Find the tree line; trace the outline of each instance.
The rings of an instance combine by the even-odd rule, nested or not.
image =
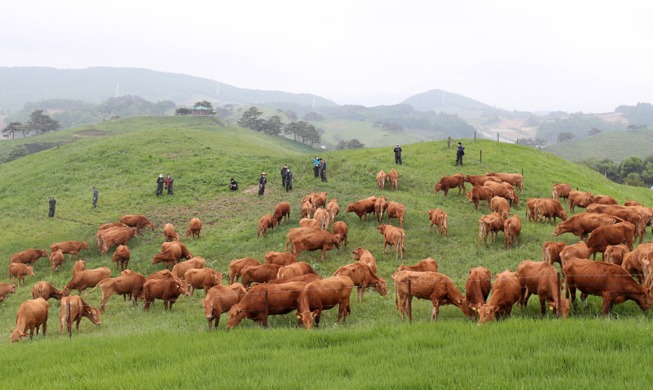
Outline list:
[[[15,138],[16,133],[22,133],[23,138],[29,136],[32,132],[36,135],[58,130],[62,127],[59,122],[53,119],[42,110],[34,110],[30,115],[29,120],[24,123],[16,121],[15,122],[11,122],[4,128],[2,132],[5,137]]]
[[[649,187],[653,186],[653,154],[643,159],[638,156],[631,156],[618,163],[610,159],[599,159],[592,157],[581,161],[582,164],[595,171],[599,172],[610,180],[614,182],[631,186],[644,186]]]

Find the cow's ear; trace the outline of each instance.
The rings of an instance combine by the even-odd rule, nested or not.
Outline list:
[[[295,312],[296,317],[298,320],[302,320],[302,317],[300,313],[299,312]]]
[[[479,308],[477,306],[473,305],[471,306],[470,306],[473,311],[478,312],[479,310]]]
[[[312,318],[314,318],[320,314],[321,313],[317,310],[316,310],[312,312],[311,313]]]
[[[549,309],[554,312],[555,312],[555,307],[553,305],[549,305]]]
[[[495,313],[497,313],[499,310],[500,309],[499,306],[496,306],[492,308],[492,311]]]

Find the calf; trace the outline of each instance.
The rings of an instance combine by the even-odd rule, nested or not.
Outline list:
[[[27,276],[34,276],[34,271],[32,266],[27,266],[22,263],[10,263],[8,271],[9,279],[18,279],[18,285],[20,286],[24,281]]]
[[[455,286],[452,280],[447,276],[443,274],[435,272],[427,272],[399,271],[393,275],[395,286],[395,299],[397,308],[400,310],[403,321],[405,313],[409,313],[409,309],[412,305],[412,298],[415,297],[422,299],[431,300],[433,307],[431,320],[437,320],[440,305],[452,304],[458,307],[467,316],[471,315],[468,301]]]
[[[86,265],[86,262],[82,259],[78,259],[73,265],[72,272],[72,276],[74,276],[79,272],[84,270]]]
[[[571,191],[571,186],[568,184],[561,183],[557,183],[553,185],[551,197],[555,199],[557,199],[561,198],[567,200],[568,200],[569,196],[569,192]]]
[[[505,220],[503,229],[504,233],[504,248],[512,247],[519,243],[519,237],[521,232],[522,226],[521,221],[518,215],[514,214],[513,216]]]
[[[482,266],[478,266],[469,270],[469,274],[465,284],[466,298],[470,304],[470,308],[475,308],[474,313],[476,313],[486,301],[491,289],[491,275],[490,270]]]
[[[471,191],[469,191],[466,195],[469,201],[473,203],[477,212],[478,210],[478,205],[481,200],[485,200],[489,207],[490,200],[494,195],[491,189],[483,186],[474,186]]]
[[[429,219],[431,223],[430,226],[429,231],[432,231],[434,225],[436,225],[439,233],[442,237],[443,231],[447,237],[448,235],[448,214],[440,209],[436,208],[428,211]]]
[[[285,314],[297,309],[299,296],[307,284],[303,282],[291,282],[280,284],[262,284],[255,286],[247,292],[240,302],[232,306],[229,312],[229,316],[227,328],[231,329],[238,325],[243,319],[248,318],[267,328],[269,315],[278,315]]]
[[[249,289],[251,283],[265,283],[277,277],[277,274],[281,266],[277,264],[264,264],[260,265],[251,266],[247,267],[242,270],[242,283],[246,289]]]
[[[240,259],[235,259],[231,261],[229,267],[230,271],[228,281],[230,285],[238,281],[243,269],[249,266],[260,265],[262,264],[258,260],[251,258],[242,258]]]
[[[111,277],[111,270],[107,267],[100,267],[100,268],[85,270],[76,273],[68,283],[63,287],[63,295],[68,296],[71,290],[76,289],[80,294],[87,288],[94,287],[102,280]]]
[[[385,183],[387,180],[387,174],[382,170],[380,170],[376,175],[377,184],[377,188],[382,189],[385,187]]]
[[[99,307],[99,311],[103,313],[107,302],[114,295],[130,295],[133,300],[133,304],[136,305],[139,297],[142,297],[143,293],[143,287],[146,281],[145,276],[139,273],[129,270],[121,272],[121,275],[114,278],[107,278],[99,282],[93,289],[89,291],[89,294],[97,288],[100,287],[102,294],[102,298]],[[170,271],[164,270],[171,276]]]
[[[332,198],[328,203],[326,206],[326,210],[329,212],[330,220],[330,224],[333,225],[335,217],[339,214],[339,206],[337,198]]]
[[[375,259],[371,252],[363,248],[360,247],[352,251],[353,259],[357,261],[370,267],[375,274],[377,271],[377,264]]]
[[[513,306],[519,299],[521,291],[521,287],[517,273],[507,270],[496,275],[494,284],[492,288],[492,294],[487,302],[478,310],[479,314],[479,324],[495,321],[496,318],[507,318],[510,314]]]
[[[0,283],[0,302],[4,301],[7,295],[16,293],[16,286],[17,285],[13,284]]]
[[[462,174],[453,174],[455,175],[446,176],[442,177],[439,181],[434,188],[436,194],[441,190],[443,191],[445,196],[447,196],[449,189],[456,188],[459,190],[458,194],[464,193],[466,189],[464,185],[465,179]]]
[[[543,220],[552,221],[555,223],[557,217],[563,221],[567,220],[568,216],[557,199],[541,199],[536,202],[535,207],[536,217],[539,223],[545,221]]]
[[[84,241],[64,241],[66,242],[53,243],[50,247],[51,253],[61,249],[64,254],[69,253],[71,260],[74,253],[78,258],[81,257],[79,253],[82,249],[89,249],[88,244]]]
[[[493,196],[490,201],[490,207],[491,211],[500,214],[503,218],[507,218],[510,211],[510,206],[509,202],[505,198],[498,196]]]
[[[357,263],[353,263],[351,264],[339,267],[334,273],[333,276],[348,276],[357,288],[357,296],[359,302],[363,302],[365,289],[369,287],[374,287],[377,292],[382,296],[387,296],[387,285],[384,279],[377,276],[368,265]]]
[[[570,190],[568,196],[570,213],[571,212],[573,213],[576,206],[584,208],[593,203],[594,203],[594,197],[591,192],[585,192],[574,190]]]
[[[617,245],[608,245],[604,253],[603,261],[621,266],[625,256],[630,252],[627,246],[623,244]]]
[[[11,255],[10,260],[11,263],[21,263],[25,264],[32,265],[41,257],[48,257],[47,251],[40,249],[28,249]]]
[[[41,281],[33,285],[32,294],[33,299],[42,298],[46,300],[46,301],[52,298],[59,300],[63,297],[63,293],[50,283],[45,281]]]
[[[235,283],[228,286],[217,285],[208,290],[204,299],[202,299],[201,303],[204,310],[204,315],[208,322],[208,329],[211,330],[213,320],[215,320],[215,328],[217,331],[221,314],[227,312],[245,296],[246,290],[243,285],[239,283]]]
[[[206,262],[204,258],[200,257],[194,257],[190,259],[177,264],[173,267],[172,272],[177,278],[184,279],[185,272],[193,268],[197,269],[201,269],[205,267]]]
[[[154,279],[152,280],[148,280],[144,283],[143,290],[144,310],[148,311],[150,306],[154,301],[156,299],[160,299],[164,301],[164,310],[172,309],[172,306],[176,301],[180,295],[188,295],[188,291],[185,285],[181,281],[173,279]]]
[[[284,218],[285,216],[286,221],[290,222],[290,210],[291,208],[289,203],[284,201],[285,202],[281,202],[276,205],[273,213],[273,217],[276,224],[279,225]]]
[[[130,258],[130,251],[128,246],[124,245],[119,245],[112,256],[112,262],[115,262],[117,269],[121,271],[127,269]]]
[[[394,218],[398,219],[399,223],[399,227],[403,228],[403,221],[405,217],[406,209],[404,205],[393,201],[388,203],[387,213],[389,221]]]
[[[491,234],[492,241],[495,241],[499,231],[503,231],[504,227],[504,220],[499,213],[493,213],[486,215],[482,216],[479,220],[479,234],[478,232],[479,242],[482,238],[487,245],[487,238],[488,234]]]
[[[367,198],[357,201],[358,202],[348,204],[346,208],[346,213],[353,212],[359,217],[360,221],[364,215],[366,222],[367,220],[367,215],[375,213],[375,203],[377,198],[373,196]]]
[[[402,228],[391,226],[393,225],[380,224],[377,228],[384,237],[384,254],[386,254],[386,249],[387,245],[394,246],[396,247],[396,260],[399,256],[400,252],[402,260],[405,253],[405,233]]]
[[[191,296],[194,294],[195,289],[203,289],[206,295],[209,289],[217,285],[221,285],[222,283],[223,274],[220,273],[211,268],[204,268],[200,269],[192,268],[185,272],[184,278],[188,285]]]
[[[330,217],[329,213],[326,209],[322,208],[317,208],[313,214],[313,218],[318,221],[319,227],[322,229],[327,229],[329,225],[330,221]]]
[[[179,236],[176,232],[173,225],[169,223],[164,224],[163,234],[167,242],[173,241],[177,241],[179,240]]]
[[[59,250],[56,251],[51,253],[49,257],[51,269],[53,273],[54,272],[60,270],[63,263],[64,257],[63,251],[59,249]]]
[[[268,228],[274,228],[275,220],[273,216],[269,214],[265,214],[264,216],[259,219],[258,227],[257,232],[257,237],[264,236]]]
[[[10,339],[12,343],[20,341],[21,338],[28,336],[27,330],[29,330],[29,337],[32,338],[35,328],[37,335],[41,326],[43,330],[43,336],[46,336],[49,307],[48,302],[42,298],[24,301],[19,307],[16,316],[16,329],[11,332]]]
[[[191,239],[200,238],[200,234],[202,227],[202,221],[198,218],[191,218],[190,223],[189,221],[189,226],[185,233],[186,237],[191,236]]]
[[[568,319],[570,304],[568,299],[560,299],[561,295],[561,287],[558,283],[557,273],[553,265],[545,261],[537,262],[530,260],[525,260],[520,263],[517,271],[521,287],[521,291],[519,299],[520,306],[525,307],[531,294],[536,294],[539,296],[541,315],[544,316],[546,312],[546,304],[548,303],[554,314]]]
[[[343,221],[338,221],[333,224],[333,233],[341,237],[341,241],[346,247],[347,245],[348,233],[348,228],[347,224]]]
[[[350,313],[350,296],[354,285],[351,279],[345,276],[333,276],[328,278],[311,282],[306,285],[298,298],[298,308],[296,316],[301,323],[308,329],[312,329],[313,320],[315,320],[316,327],[319,327],[321,316],[321,312],[338,305],[338,314],[336,322],[339,322],[341,318],[346,322],[346,318]]]
[[[388,176],[388,181],[390,182],[391,190],[398,190],[398,172],[393,168],[389,171]]]
[[[72,325],[75,321],[77,333],[79,330],[79,324],[82,318],[83,317],[87,317],[94,325],[101,325],[100,316],[100,312],[86,303],[80,296],[66,296],[61,299],[60,310],[60,335],[62,335],[65,326],[69,334],[72,332]]]
[[[302,202],[301,209],[301,217],[304,218],[311,218],[314,208],[313,204],[309,201],[304,201],[306,202]]]

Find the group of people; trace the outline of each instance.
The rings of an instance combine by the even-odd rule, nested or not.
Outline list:
[[[173,180],[169,173],[165,179],[164,179],[162,174],[160,174],[157,179],[157,183],[156,196],[159,196],[163,194],[164,187],[167,191],[168,195],[172,195],[174,194],[173,189]]]
[[[313,171],[314,169],[314,177],[320,177],[322,182],[327,182],[326,172],[327,168],[327,165],[326,160],[317,156],[316,155],[313,161],[314,166]]]
[[[48,203],[49,207],[48,208],[48,217],[53,218],[55,214],[56,206],[56,200],[54,196],[50,196]],[[97,204],[99,195],[99,193],[98,189],[94,186],[92,188],[92,202],[93,208],[97,208]]]
[[[463,166],[463,158],[465,149],[461,142],[458,142],[457,146],[456,157],[455,166]],[[397,143],[394,149],[395,163],[401,165],[403,164],[402,155],[402,147]]]

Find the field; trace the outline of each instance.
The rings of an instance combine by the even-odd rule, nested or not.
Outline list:
[[[563,142],[552,145],[545,148],[546,151],[572,161],[581,161],[594,156],[597,160],[609,159],[618,163],[631,156],[638,156],[644,160],[652,154],[651,150],[653,146],[653,132],[650,128],[632,131],[622,132],[618,131],[612,132],[605,132],[585,139],[581,141],[575,141]]]
[[[393,153],[388,148],[319,153],[328,161],[328,183],[314,179],[310,164],[315,151],[286,139],[271,137],[234,127],[226,127],[204,118],[172,118],[117,119],[27,140],[31,142],[57,142],[59,137],[76,141],[2,164],[0,193],[3,228],[0,253],[6,268],[11,254],[29,248],[48,248],[51,243],[68,240],[87,240],[93,249],[81,252],[89,268],[108,266],[118,275],[108,256],[102,256],[93,245],[98,224],[115,221],[123,214],[145,213],[157,226],[132,239],[130,268],[146,275],[163,268],[149,263],[163,241],[162,226],[169,221],[183,234],[191,217],[199,216],[205,223],[200,240],[182,237],[189,249],[218,271],[227,272],[229,260],[250,256],[261,260],[268,250],[283,251],[286,230],[297,225],[299,201],[307,193],[323,190],[340,201],[341,213],[337,218],[349,224],[349,246],[327,252],[323,263],[318,252],[304,253],[299,258],[312,264],[321,275],[330,275],[338,266],[353,262],[350,251],[359,246],[369,249],[377,259],[380,275],[390,284],[387,298],[368,290],[363,303],[352,301],[352,313],[347,323],[335,324],[335,312],[325,315],[319,330],[298,329],[294,315],[272,317],[268,330],[246,320],[232,331],[225,331],[226,314],[217,332],[208,332],[200,304],[201,291],[190,298],[182,297],[168,313],[158,301],[149,312],[113,296],[98,328],[85,319],[72,337],[58,335],[59,302],[51,300],[48,336],[9,344],[18,305],[31,297],[31,285],[44,279],[61,288],[69,279],[72,262],[67,258],[61,273],[51,273],[47,259],[37,261],[34,276],[0,304],[0,387],[93,387],[97,388],[226,387],[320,388],[347,387],[610,387],[627,383],[632,388],[650,384],[651,321],[632,301],[616,306],[610,318],[600,317],[600,298],[590,297],[588,307],[580,303],[566,322],[549,315],[541,320],[536,297],[524,311],[516,307],[510,320],[479,327],[453,306],[442,307],[438,321],[430,323],[431,302],[414,301],[414,323],[403,322],[395,309],[391,275],[400,263],[412,264],[431,255],[462,290],[469,269],[482,264],[496,274],[528,258],[540,260],[542,243],[550,239],[554,225],[525,222],[523,202],[513,210],[522,217],[524,225],[519,247],[505,251],[502,242],[478,244],[477,220],[490,210],[481,205],[479,212],[456,191],[435,194],[432,187],[440,177],[457,172],[476,174],[488,171],[523,172],[526,186],[520,198],[549,196],[552,183],[566,182],[585,190],[653,205],[651,190],[619,186],[589,170],[546,153],[517,145],[485,141],[462,140],[466,147],[464,170],[452,165],[456,154],[442,141],[403,145],[405,162],[399,167],[400,191],[377,190],[374,176],[379,169],[389,170],[393,165]],[[376,222],[359,220],[354,214],[344,214],[346,204],[371,195],[382,195],[406,205],[406,258],[395,261],[393,250],[384,256]],[[284,199],[292,203],[292,221],[270,231],[262,238],[256,238],[257,219]],[[443,238],[430,231],[426,211],[438,206],[449,213],[450,234]],[[175,196],[154,197],[157,174],[171,174],[175,180]],[[294,191],[281,191],[279,170],[287,162],[295,174]],[[256,196],[256,182],[262,170],[270,175],[265,197]],[[55,218],[47,218],[47,200],[52,194],[58,200]],[[239,180],[241,191],[232,194],[226,187],[231,176]],[[100,190],[98,209],[91,208],[91,186]],[[98,305],[101,295],[96,291],[84,297],[91,305]],[[572,244],[576,237],[565,235],[558,238]],[[12,147],[13,141],[5,141],[0,152]]]

